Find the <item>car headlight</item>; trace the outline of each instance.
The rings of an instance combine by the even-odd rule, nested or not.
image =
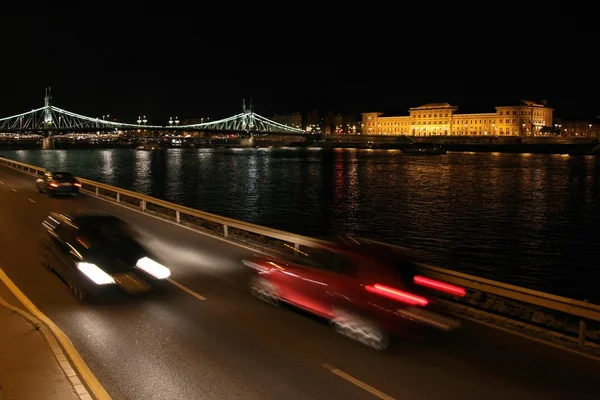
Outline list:
[[[94,264],[85,262],[79,262],[77,265],[79,270],[95,283],[99,285],[112,284],[116,283],[111,276]]]
[[[147,257],[143,257],[137,261],[136,266],[147,273],[158,279],[165,279],[169,277],[171,273],[170,269],[155,261]]]

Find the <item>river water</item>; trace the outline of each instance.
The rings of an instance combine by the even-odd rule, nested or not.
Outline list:
[[[600,158],[546,155],[478,153],[451,153],[442,156],[422,157],[405,155],[395,150],[313,149],[169,149],[158,153],[123,149],[0,151],[1,156],[55,170],[66,170],[83,177],[136,191],[213,213],[310,236],[327,237],[343,234],[363,236],[414,248],[429,256],[438,265],[476,275],[580,299],[600,302],[599,244],[596,236],[600,227]]]

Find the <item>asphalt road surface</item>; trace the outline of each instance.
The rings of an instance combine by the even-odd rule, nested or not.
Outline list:
[[[288,308],[270,306],[251,297],[245,288],[240,260],[251,251],[85,195],[75,198],[50,198],[35,191],[34,177],[0,166],[0,266],[25,294],[67,334],[113,399],[274,399],[399,399],[600,399],[598,379],[600,363],[489,327],[467,322],[461,330],[451,335],[433,335],[417,332],[399,339],[387,354],[376,352],[337,335],[324,322]],[[121,217],[134,225],[151,248],[159,252],[162,261],[171,268],[173,280],[191,290],[195,296],[175,285],[164,294],[95,304],[80,304],[60,279],[41,265],[37,256],[42,221],[50,211],[75,212],[79,210],[103,210]]]

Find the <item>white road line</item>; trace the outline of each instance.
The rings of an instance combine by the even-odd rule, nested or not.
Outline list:
[[[195,297],[200,300],[205,300],[207,299],[203,296],[190,289],[183,285],[169,278],[168,281],[182,290]]]
[[[4,182],[0,181],[0,184],[4,184]]]
[[[32,203],[36,203],[36,201],[30,198],[27,199]]]
[[[338,369],[327,364],[323,364],[323,368],[324,367],[333,373],[351,383],[359,387],[377,397],[384,400],[395,400],[394,398],[365,383],[354,377]]]
[[[0,279],[11,292],[27,309],[34,316],[45,324],[52,332],[58,341],[64,349],[75,367],[95,396],[99,400],[111,400],[110,396],[85,362],[70,340],[62,330],[57,325],[38,309],[35,305],[14,283],[5,273],[0,267]]]
[[[12,188],[10,189],[14,192],[16,192],[18,191],[14,188]]]

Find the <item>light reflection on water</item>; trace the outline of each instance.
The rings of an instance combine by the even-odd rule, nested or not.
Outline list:
[[[600,188],[600,161],[595,157],[571,157],[559,155],[480,154],[450,153],[444,156],[426,157],[407,156],[397,151],[340,149],[287,149],[174,149],[161,152],[126,150],[95,150],[5,151],[2,155],[28,163],[54,169],[66,169],[83,176],[219,214],[310,236],[361,235],[416,248],[430,255],[435,262],[466,272],[579,298],[600,298],[600,273],[596,267],[600,252],[595,236],[600,226]]]
[[[166,188],[165,197],[172,199],[178,202],[183,200],[183,193],[182,189],[183,181],[181,177],[183,162],[183,149],[170,149],[166,158],[166,165],[167,169],[166,178]]]
[[[150,157],[151,153],[147,151],[135,151],[135,174],[133,186],[133,190],[142,193],[146,194],[150,192],[151,183],[152,166],[151,168]]]
[[[102,150],[100,154],[102,158],[102,174],[105,178],[107,183],[112,183],[114,179],[115,170],[115,166],[113,164],[113,160],[114,152],[107,150]]]

